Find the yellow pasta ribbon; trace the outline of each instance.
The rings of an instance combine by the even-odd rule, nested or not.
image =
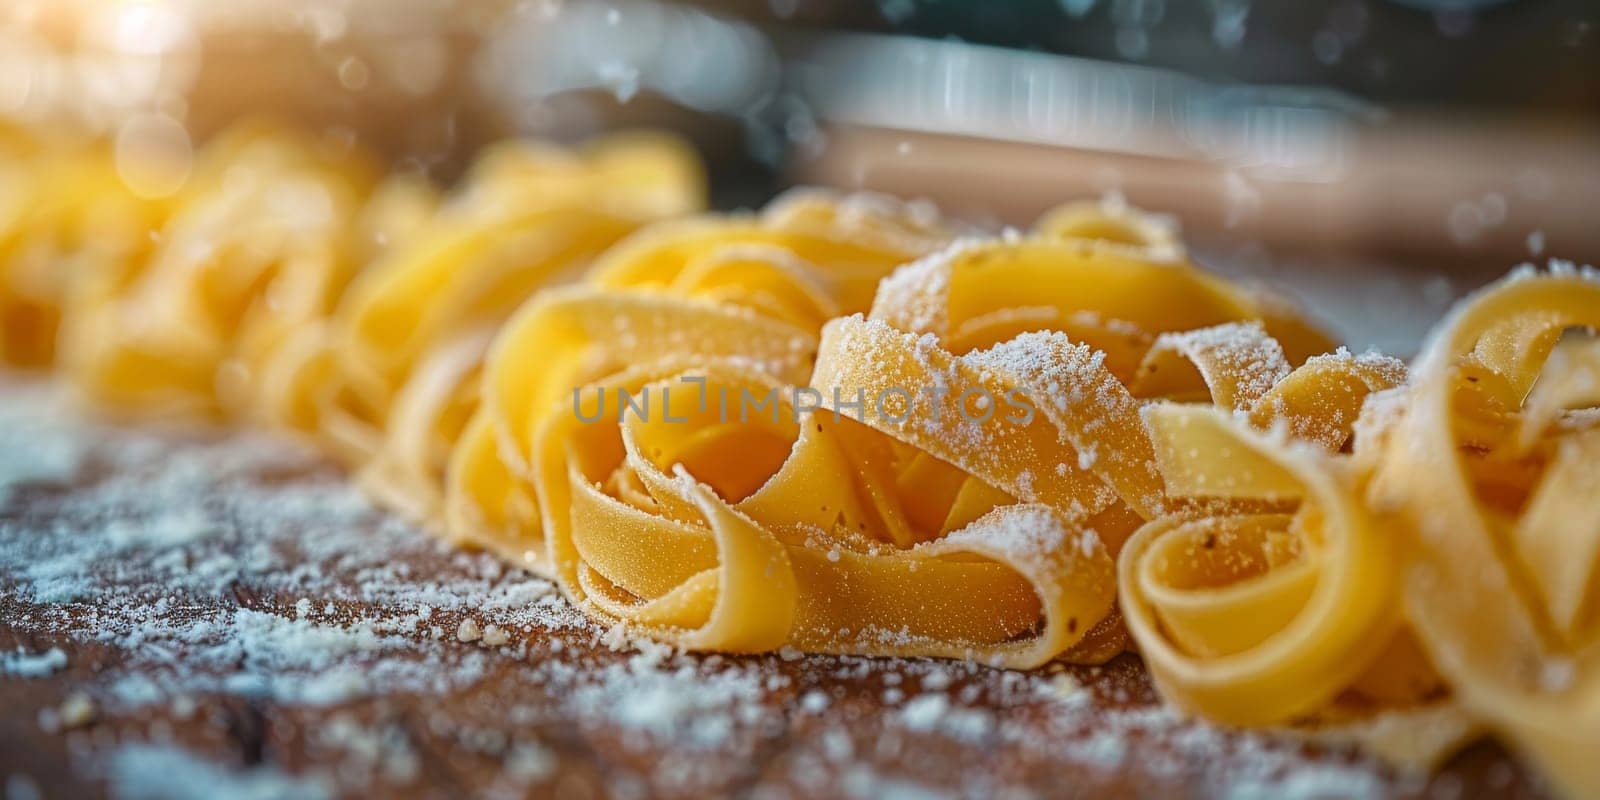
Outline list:
[[[308,334],[304,356],[295,362],[302,380],[294,384],[310,410],[306,427],[357,469],[361,484],[409,517],[439,527],[443,516],[445,473],[451,452],[477,407],[484,355],[493,336],[519,306],[541,289],[572,282],[604,251],[636,229],[657,219],[694,212],[703,204],[703,178],[693,154],[678,140],[644,132],[610,135],[573,152],[525,141],[498,145],[482,154],[460,189],[380,255],[356,277],[321,330]],[[401,195],[385,205],[404,213],[423,203]]]
[[[1305,351],[1325,342],[1313,329],[1275,305],[1209,277],[1160,241],[1114,242],[1074,237],[1059,220],[1032,237],[960,242],[879,279],[895,265],[947,239],[934,220],[872,198],[839,202],[811,194],[786,198],[754,220],[693,220],[648,228],[600,258],[582,286],[541,295],[504,328],[488,360],[483,407],[457,447],[450,471],[450,531],[556,578],[570,597],[595,616],[695,648],[753,650],[788,645],[811,651],[943,655],[1028,667],[1059,657],[1098,662],[1124,646],[1112,602],[1111,559],[1132,529],[1166,507],[1131,381],[1154,367],[1165,333],[1218,322],[1257,336],[1288,369],[1284,352],[1262,325],[1271,325]],[[745,598],[740,588],[748,570],[760,570],[777,588]],[[1059,327],[1119,348],[1120,362],[1068,337]],[[1023,298],[996,290],[1028,279],[1049,289]],[[875,286],[871,315],[840,316],[813,333],[820,320],[859,309]],[[1164,291],[1170,310],[1146,308],[1135,298]],[[1178,376],[1172,385],[1184,392],[1207,384]],[[625,404],[655,394],[657,407]]]
[[[483,378],[484,399],[454,444],[446,481],[445,526],[452,538],[489,546],[531,564],[543,558],[537,536],[542,523],[526,479],[533,409],[546,408],[562,393],[624,365],[675,357],[715,364],[722,358],[766,366],[801,384],[815,354],[815,330],[823,321],[870,298],[871,287],[887,272],[949,239],[937,220],[918,207],[875,196],[838,197],[821,191],[797,191],[779,198],[759,215],[733,215],[666,221],[643,228],[599,257],[578,288],[534,299],[499,332]]]
[[[1600,527],[1592,502],[1600,450],[1597,383],[1600,361],[1592,331],[1600,319],[1600,282],[1570,269],[1552,274],[1516,276],[1484,290],[1457,307],[1431,334],[1405,385],[1372,358],[1363,370],[1315,358],[1238,415],[1191,405],[1157,405],[1147,411],[1168,493],[1209,502],[1147,525],[1132,537],[1119,561],[1120,595],[1130,629],[1165,696],[1201,716],[1243,725],[1347,726],[1345,734],[1398,760],[1431,765],[1484,726],[1501,732],[1568,796],[1585,796],[1600,786],[1589,751],[1600,730],[1600,672],[1593,661],[1600,630],[1596,615]],[[1289,417],[1271,436],[1250,428],[1265,408]],[[1222,358],[1206,373],[1224,373],[1236,359]]]
[[[57,367],[81,394],[113,412],[201,416],[268,425],[318,442],[384,505],[552,580],[588,616],[689,649],[950,657],[1025,669],[1056,660],[1095,663],[1137,648],[1165,699],[1203,718],[1362,744],[1401,763],[1431,765],[1481,728],[1498,732],[1569,797],[1600,792],[1600,587],[1600,279],[1572,268],[1513,276],[1469,298],[1435,329],[1411,370],[1392,358],[1340,351],[1304,314],[1274,296],[1233,285],[1192,263],[1173,224],[1115,202],[1064,204],[1023,233],[980,235],[922,204],[798,189],[751,213],[703,214],[704,179],[693,153],[669,136],[621,133],[572,150],[521,141],[487,148],[457,188],[444,194],[418,175],[380,176],[360,149],[248,124],[205,145],[178,193],[156,200],[129,191],[104,145],[0,128],[0,355],[8,364]]]
[[[122,182],[104,145],[74,143],[71,137],[52,130],[48,141],[18,134],[0,141],[0,254],[0,356],[8,364],[34,368],[49,366],[59,358],[57,340],[66,307],[97,291],[97,285],[126,281],[126,265],[142,260],[152,247],[150,232],[167,213],[167,202],[136,197]]]
[[[1456,308],[1427,338],[1406,400],[1386,423],[1372,486],[1373,500],[1397,529],[1407,532],[1408,561],[1402,585],[1404,606],[1421,642],[1461,703],[1508,739],[1566,797],[1588,796],[1600,790],[1600,767],[1593,757],[1600,730],[1600,617],[1596,612],[1600,581],[1600,518],[1596,514],[1596,474],[1600,472],[1600,418],[1596,417],[1594,333],[1600,325],[1600,281],[1590,274],[1567,270],[1545,275],[1516,275],[1480,292]],[[1575,337],[1557,358],[1550,357],[1564,331]]]
[[[71,300],[62,339],[62,364],[89,399],[118,410],[246,417],[261,393],[260,368],[287,336],[324,318],[358,264],[349,245],[352,222],[374,177],[358,153],[330,152],[325,146],[269,127],[243,127],[207,146],[168,215],[148,235],[154,247],[142,258],[134,254],[82,278]]]

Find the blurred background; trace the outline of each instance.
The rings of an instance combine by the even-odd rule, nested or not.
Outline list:
[[[813,183],[930,198],[946,210],[984,223],[1023,225],[1060,200],[1114,195],[1177,218],[1202,261],[1231,275],[1268,280],[1309,299],[1353,344],[1409,354],[1421,333],[1456,296],[1519,262],[1556,257],[1600,262],[1600,5],[1590,0],[952,0],[701,2],[494,0],[0,0],[0,119],[106,136],[131,165],[156,158],[181,165],[207,137],[239,118],[275,117],[337,141],[360,141],[382,153],[394,167],[450,181],[484,143],[515,134],[572,140],[615,128],[647,126],[678,130],[698,146],[712,171],[714,203],[723,208],[755,206],[790,184]],[[160,193],[174,188],[131,168],[125,176],[139,192]]]

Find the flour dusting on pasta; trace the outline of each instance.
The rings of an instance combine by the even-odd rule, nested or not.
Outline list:
[[[990,235],[895,199],[798,190],[753,213],[704,213],[701,168],[680,142],[653,134],[619,134],[573,150],[516,142],[490,149],[453,192],[378,171],[359,153],[265,127],[244,127],[208,145],[179,195],[158,201],[127,192],[101,150],[13,136],[0,164],[36,201],[0,228],[8,256],[0,284],[0,342],[8,362],[57,368],[76,395],[113,414],[241,422],[293,434],[336,459],[374,499],[454,543],[484,549],[548,582],[545,596],[562,595],[590,626],[691,651],[933,657],[1019,669],[1102,664],[1136,648],[1171,706],[1216,722],[1357,742],[1400,765],[1430,767],[1480,731],[1498,734],[1573,797],[1600,789],[1600,767],[1586,752],[1600,736],[1600,523],[1589,500],[1600,489],[1599,290],[1591,269],[1524,270],[1464,301],[1430,336],[1414,364],[1346,352],[1283,298],[1225,281],[1191,260],[1173,224],[1117,203],[1067,203],[1025,230]],[[389,649],[395,626],[432,627],[425,617],[328,630],[310,609],[288,621],[241,612],[212,622],[214,636],[241,643],[242,683],[256,664],[318,670],[324,661],[267,665],[276,639],[316,642],[327,658]],[[228,520],[225,499],[187,515],[103,530],[111,548],[174,546],[213,538]],[[664,684],[634,723],[658,734],[694,709]],[[87,585],[47,559],[31,567],[48,597],[73,600]],[[462,624],[448,632],[461,641],[510,642],[506,629]],[[263,683],[260,693],[341,692],[343,688]],[[910,709],[913,727],[931,726],[937,699]],[[192,571],[224,586],[232,567],[221,562]],[[955,721],[961,735],[982,738],[982,724]],[[686,733],[714,740],[726,725]]]

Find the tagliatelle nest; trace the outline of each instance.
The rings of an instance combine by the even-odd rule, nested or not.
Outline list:
[[[11,362],[55,366],[83,395],[115,413],[208,415],[291,430],[325,446],[379,499],[455,541],[486,548],[553,581],[589,617],[689,649],[939,656],[1028,669],[1059,659],[1097,664],[1135,645],[1170,702],[1214,721],[1316,732],[1345,729],[1399,761],[1431,763],[1481,726],[1501,733],[1573,797],[1600,789],[1592,747],[1600,738],[1599,600],[1600,372],[1600,282],[1577,269],[1515,276],[1471,297],[1435,330],[1412,369],[1384,356],[1346,354],[1282,301],[1229,284],[1192,264],[1171,228],[1136,211],[1090,204],[1056,209],[1029,233],[975,238],[921,206],[879,197],[795,192],[756,214],[702,215],[699,166],[670,138],[614,137],[574,152],[517,143],[490,152],[456,194],[373,172],[279,132],[249,128],[211,145],[178,197],[141,200],[122,189],[104,153],[12,138],[0,158],[14,201],[0,224],[0,339]],[[1414,713],[1413,730],[1362,728],[1376,710]]]

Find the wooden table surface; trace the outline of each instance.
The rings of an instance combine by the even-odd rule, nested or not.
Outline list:
[[[1162,710],[1135,655],[1105,666],[1018,673],[947,662],[778,655],[751,659],[680,654],[585,622],[548,584],[478,555],[448,551],[414,528],[369,507],[332,467],[277,440],[249,434],[140,430],[111,426],[74,413],[57,390],[12,380],[0,391],[0,797],[490,797],[1111,797],[1537,797],[1532,778],[1491,742],[1473,746],[1432,777],[1396,774],[1352,752],[1215,729]]]

